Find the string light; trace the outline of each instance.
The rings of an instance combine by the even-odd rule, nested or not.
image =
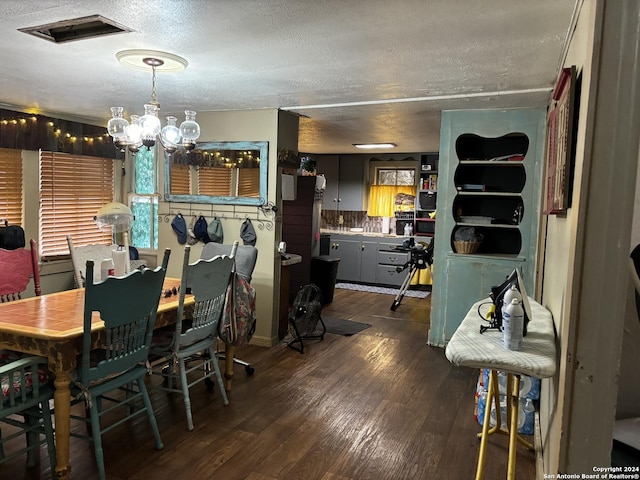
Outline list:
[[[37,115],[29,115],[27,116],[15,116],[3,118],[0,118],[0,125],[10,126],[18,126],[16,125],[24,126],[28,123],[37,124],[40,119]],[[69,131],[64,131],[58,126],[57,126],[55,121],[45,120],[45,125],[50,128],[52,133],[57,136],[62,136],[69,139],[71,142],[75,142],[79,139],[76,133]],[[92,143],[96,141],[101,142],[109,138],[109,134],[105,132],[103,133],[82,136],[82,140],[87,143]]]

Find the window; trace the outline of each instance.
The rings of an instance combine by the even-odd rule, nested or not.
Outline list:
[[[23,200],[22,195],[22,176],[23,178],[21,151],[9,149],[0,148],[0,220],[4,225],[4,219],[10,224],[23,226],[22,209]]]
[[[415,185],[415,177],[416,173],[414,168],[376,168],[376,185]]]
[[[43,151],[40,155],[40,222],[39,243],[41,257],[46,258],[69,254],[66,236],[71,234],[77,246],[89,244],[109,244],[113,241],[111,233],[100,231],[97,227],[94,218],[97,212],[104,204],[114,201],[114,161],[109,159]]]
[[[375,167],[375,184],[370,186],[369,193],[369,201],[367,213],[368,216],[376,216],[391,217],[398,211],[414,210],[415,197],[416,189],[415,185],[416,169],[412,167],[402,167],[396,168],[388,166]]]
[[[141,148],[134,157],[135,168],[135,193],[129,194],[129,205],[135,218],[131,232],[131,245],[138,248],[158,249],[158,197],[155,180],[156,176],[155,165],[155,149]],[[180,177],[180,181],[185,183],[188,190],[189,180],[188,169],[185,176]]]

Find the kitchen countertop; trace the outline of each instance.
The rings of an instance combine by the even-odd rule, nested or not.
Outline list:
[[[302,262],[302,256],[297,254],[293,254],[288,253],[284,254],[281,260],[281,266],[288,266],[300,263]]]
[[[388,234],[384,234],[380,232],[355,232],[348,229],[343,230],[331,229],[321,229],[321,234],[342,235],[365,236],[369,237],[402,239],[404,237],[392,233]]]

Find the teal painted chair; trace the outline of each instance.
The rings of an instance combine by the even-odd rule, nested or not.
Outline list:
[[[0,423],[13,427],[8,434],[0,435],[0,465],[5,462],[20,455],[27,454],[27,463],[29,467],[35,466],[37,452],[42,444],[47,444],[52,475],[55,470],[56,460],[54,437],[49,402],[53,397],[53,386],[48,380],[46,373],[48,369],[46,358],[30,356],[21,358],[0,366]],[[23,434],[26,434],[26,443],[20,447],[16,447],[16,443],[12,441]],[[6,456],[4,446],[12,442],[12,450]]]
[[[223,313],[227,288],[230,282],[233,263],[232,256],[217,256],[209,260],[199,259],[193,264],[189,264],[190,246],[185,246],[176,325],[155,334],[152,350],[153,372],[163,376],[163,382],[159,387],[168,392],[179,393],[183,396],[188,431],[194,429],[189,389],[200,382],[204,382],[211,390],[215,386],[211,378],[215,376],[224,405],[229,404],[222,380],[215,349],[219,322]],[[188,291],[195,296],[195,303],[192,308],[185,309],[185,296]]]
[[[170,254],[169,248],[164,253],[162,266],[155,269],[136,270],[122,277],[109,277],[104,282],[93,283],[94,262],[90,259],[86,264],[85,308],[82,353],[73,392],[77,401],[84,401],[90,418],[72,415],[72,419],[88,422],[94,447],[99,476],[101,480],[106,479],[101,436],[105,433],[135,416],[146,413],[154,435],[157,449],[162,449],[163,445],[144,379],[149,372],[147,365],[156,315]],[[100,333],[105,345],[99,349],[92,348],[91,324],[94,312],[98,312],[104,324],[104,331]],[[122,416],[116,420],[112,416],[117,409]],[[103,415],[109,415],[109,425],[104,425]],[[87,437],[73,432],[74,436]]]

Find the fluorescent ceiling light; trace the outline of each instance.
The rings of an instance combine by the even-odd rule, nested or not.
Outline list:
[[[393,143],[371,143],[369,144],[352,144],[357,148],[366,149],[387,148],[393,148],[397,147],[397,145]]]

